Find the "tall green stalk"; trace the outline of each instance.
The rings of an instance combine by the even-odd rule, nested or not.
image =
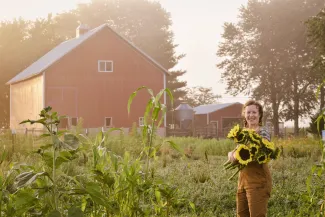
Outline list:
[[[58,210],[57,195],[56,177],[56,149],[57,148],[53,147],[53,165],[52,172],[53,188],[53,193],[54,201],[55,209]]]
[[[152,145],[153,138],[155,125],[154,122],[151,125],[151,131],[149,135],[148,148],[147,162],[146,165],[146,177],[145,175],[146,179],[149,173],[150,161],[150,160]]]

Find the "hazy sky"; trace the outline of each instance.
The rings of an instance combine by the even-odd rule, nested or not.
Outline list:
[[[249,98],[244,96],[238,96],[234,98],[225,94],[225,84],[220,83],[221,75],[221,71],[215,67],[218,60],[216,55],[218,44],[221,40],[222,28],[224,22],[236,22],[240,6],[246,4],[248,0],[158,0],[166,10],[171,13],[171,17],[173,22],[172,29],[175,35],[175,43],[180,45],[176,50],[178,54],[185,53],[186,57],[182,59],[176,67],[188,71],[181,79],[187,81],[189,86],[197,86],[212,87],[214,92],[222,96],[221,102],[244,102]],[[74,8],[77,3],[87,2],[90,0],[0,0],[0,20],[9,19],[20,16],[29,19],[34,19],[37,17],[46,17],[48,13],[52,12],[54,14]],[[292,125],[292,122],[286,122],[285,126]],[[300,124],[307,125],[307,121]]]
[[[171,13],[173,24],[172,28],[175,35],[175,43],[180,45],[177,49],[177,53],[183,53],[187,56],[180,61],[176,68],[184,69],[188,72],[180,79],[188,81],[188,86],[197,86],[212,87],[214,92],[223,96],[222,102],[229,102],[238,101],[243,102],[248,98],[233,98],[224,94],[225,85],[220,83],[221,71],[216,68],[217,58],[216,54],[217,46],[221,39],[222,29],[223,23],[227,21],[236,21],[238,10],[241,4],[246,4],[247,0],[159,0],[164,8]],[[75,7],[77,3],[86,2],[88,0],[0,0],[0,19],[10,19],[21,16],[28,19],[34,19],[37,17],[46,17],[49,12],[56,13],[71,9]]]

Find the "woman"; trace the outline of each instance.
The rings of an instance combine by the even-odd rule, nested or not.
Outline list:
[[[266,216],[267,210],[267,204],[270,196],[272,185],[272,181],[270,172],[267,164],[259,164],[256,162],[251,162],[245,168],[240,171],[239,175],[237,195],[236,199],[237,205],[237,216],[242,217],[262,217]],[[243,109],[244,123],[244,127],[250,129],[254,130],[258,133],[263,137],[270,141],[270,135],[266,129],[262,127],[263,109],[261,105],[257,102],[253,100],[250,100],[244,104]],[[235,150],[228,153],[228,157],[231,161],[235,163],[236,159],[234,154]]]

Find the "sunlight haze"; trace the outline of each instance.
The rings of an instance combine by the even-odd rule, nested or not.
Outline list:
[[[238,97],[234,98],[224,94],[225,85],[220,83],[221,71],[216,68],[217,59],[216,54],[218,44],[221,39],[221,35],[223,30],[222,26],[224,22],[235,21],[237,16],[239,7],[247,2],[247,0],[218,1],[212,0],[203,0],[199,1],[193,0],[159,0],[162,6],[167,11],[171,13],[171,17],[173,22],[172,29],[175,35],[175,43],[179,45],[176,50],[178,54],[186,54],[186,57],[182,59],[176,67],[176,69],[183,69],[188,71],[181,79],[188,81],[188,86],[197,86],[212,87],[215,93],[223,96],[222,102],[229,102],[238,101],[243,102],[248,98],[244,97]],[[35,19],[39,17],[47,17],[48,12],[55,14],[75,8],[78,3],[90,2],[86,0],[58,0],[54,1],[48,0],[34,0],[30,1],[18,0],[0,0],[0,20],[11,19],[21,17],[28,19]]]
[[[218,45],[221,40],[221,36],[224,22],[236,22],[240,6],[246,4],[248,0],[203,0],[199,1],[195,0],[159,0],[163,8],[170,13],[173,24],[172,29],[174,33],[174,42],[179,45],[176,49],[177,54],[187,54],[174,69],[184,69],[188,72],[180,79],[187,81],[189,87],[198,86],[209,87],[213,88],[214,93],[222,96],[221,102],[239,102],[243,103],[249,98],[245,95],[235,97],[225,94],[226,85],[221,82],[221,70],[217,69],[216,65],[218,61],[216,54]],[[0,0],[0,20],[13,19],[13,18],[22,17],[26,19],[35,19],[39,17],[47,17],[47,13],[57,14],[75,8],[78,3],[90,2],[86,0],[58,0],[54,1],[48,0],[33,0],[29,1],[19,0]]]

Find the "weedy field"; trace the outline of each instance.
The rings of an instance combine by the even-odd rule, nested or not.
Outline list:
[[[12,148],[11,136],[9,132],[0,137],[0,144],[2,156],[0,172],[1,172],[1,216],[154,216],[235,216],[236,178],[230,181],[231,172],[224,171],[222,166],[226,159],[227,152],[233,149],[234,145],[228,140],[224,140],[189,138],[166,138],[178,145],[176,150],[160,138],[156,137],[153,145],[160,148],[150,160],[150,164],[146,175],[146,157],[139,158],[143,149],[142,135],[126,135],[112,136],[108,133],[100,134],[87,138],[80,136],[76,136],[81,144],[78,149],[57,151],[56,177],[54,181],[53,174],[51,150],[47,152],[46,144],[50,141],[46,138],[17,135],[14,154]],[[269,163],[273,179],[273,189],[269,205],[268,216],[321,216],[324,194],[323,173],[314,166],[321,159],[321,149],[317,140],[301,138],[297,139],[274,141],[279,146],[284,148],[280,159]],[[18,175],[24,173],[30,176],[22,180],[17,180]],[[53,191],[54,185],[53,180],[56,184],[55,195]]]
[[[119,130],[114,128],[89,137],[78,133],[57,130],[61,117],[49,107],[43,109],[40,113],[40,119],[22,121],[26,123],[43,125],[47,132],[37,137],[17,135],[14,141],[9,131],[0,135],[0,217],[39,216],[60,217],[64,216],[73,217],[89,216],[93,217],[116,216],[124,217],[143,216],[235,216],[236,179],[228,181],[232,173],[224,170],[223,164],[226,160],[227,153],[236,146],[229,140],[223,140],[192,138],[160,138],[154,133],[161,123],[166,107],[159,101],[165,91],[172,97],[168,89],[163,90],[154,96],[151,90],[147,89],[151,97],[148,103],[144,117],[144,124],[141,135],[134,128],[128,136],[121,133],[117,136],[111,135],[111,131]],[[273,188],[268,211],[269,216],[324,216],[324,167],[322,159],[324,155],[323,146],[317,140],[303,138],[287,140],[274,140],[275,144],[283,150],[279,160],[269,162],[273,178]],[[138,90],[146,88],[141,87],[131,95],[128,104],[128,111]]]

